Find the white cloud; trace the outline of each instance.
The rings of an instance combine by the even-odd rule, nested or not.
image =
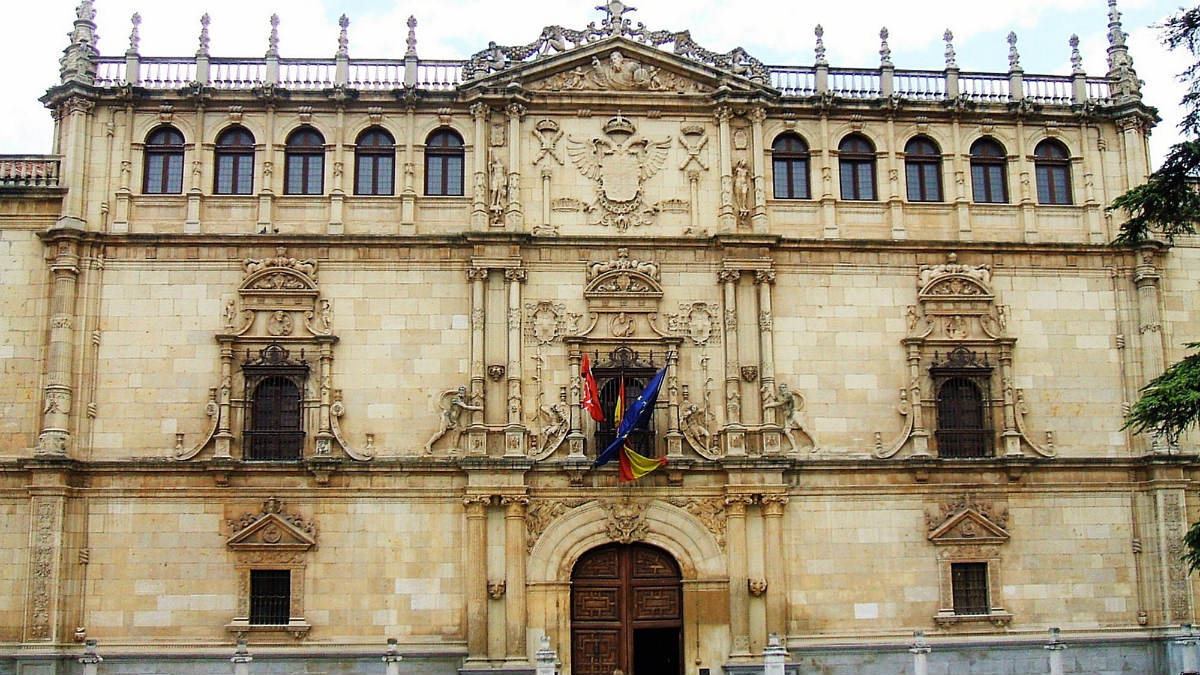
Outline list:
[[[1004,35],[1010,28],[1026,35],[1020,45],[1027,70],[1047,63],[1067,72],[1065,36],[1054,44],[1038,39],[1038,30],[1058,29],[1063,16],[1072,16],[1082,37],[1087,71],[1094,76],[1105,72],[1105,16],[1093,0],[1017,0],[989,5],[987,11],[960,0],[922,0],[918,3],[872,0],[801,7],[792,0],[750,0],[735,4],[716,0],[643,0],[633,18],[655,28],[690,31],[698,43],[722,52],[740,44],[768,63],[811,64],[814,24],[824,24],[830,60],[837,66],[872,66],[878,63],[879,28],[885,25],[898,67],[941,68],[942,30],[952,28],[963,68],[1006,69]],[[423,58],[465,58],[488,43],[517,44],[533,41],[546,24],[580,27],[598,17],[595,0],[567,3],[556,0],[533,0],[514,4],[492,0],[443,0],[439,2],[372,0],[207,0],[199,4],[141,0],[96,0],[101,52],[118,56],[126,50],[132,11],[142,13],[141,54],[186,56],[196,52],[199,14],[209,11],[214,56],[261,56],[267,48],[268,17],[274,10],[281,16],[280,47],[282,55],[330,57],[336,49],[337,17],[344,5],[351,6],[350,46],[352,58],[400,58],[405,53],[406,19],[412,13],[418,17],[418,51]],[[5,20],[0,26],[0,57],[13,66],[5,71],[6,96],[0,102],[0,152],[50,152],[50,117],[35,99],[58,80],[58,58],[72,24],[76,0],[5,3]],[[1136,67],[1147,83],[1147,102],[1161,107],[1164,119],[1151,141],[1157,157],[1176,138],[1174,109],[1181,90],[1173,75],[1187,62],[1185,56],[1169,54],[1158,44],[1153,30],[1127,24]],[[1122,0],[1122,9],[1160,17],[1172,9],[1167,0]]]

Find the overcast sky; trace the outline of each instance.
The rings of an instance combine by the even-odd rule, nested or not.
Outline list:
[[[858,0],[854,2],[798,3],[793,0],[741,0],[735,4],[718,0],[629,0],[639,10],[628,16],[652,29],[690,30],[694,39],[706,48],[723,52],[739,45],[767,64],[812,64],[813,25],[823,24],[831,66],[870,67],[879,65],[879,28],[889,27],[892,58],[898,68],[940,69],[944,64],[942,34],[947,27],[953,31],[958,63],[963,70],[1007,71],[1007,32],[1017,31],[1022,65],[1026,73],[1069,74],[1069,35],[1079,34],[1086,72],[1094,77],[1105,74],[1107,7],[1104,0],[1013,0],[985,4],[958,0]],[[196,50],[200,14],[210,13],[213,56],[262,56],[266,48],[270,13],[280,14],[280,52],[285,57],[331,57],[336,50],[337,18],[343,12],[350,16],[350,51],[352,58],[401,58],[405,50],[406,17],[417,16],[418,52],[422,58],[465,58],[494,40],[500,44],[525,44],[535,39],[544,25],[557,24],[578,29],[601,16],[596,1],[530,0],[511,2],[492,0],[204,0],[178,3],[161,0],[96,0],[99,47],[103,55],[122,55],[128,47],[131,13],[142,14],[140,54],[147,56],[191,56]],[[71,29],[77,0],[5,1],[0,28],[0,56],[7,65],[0,76],[6,94],[0,101],[0,153],[44,153],[50,150],[51,118],[36,99],[58,79],[58,59]],[[1154,25],[1178,8],[1173,0],[1121,0],[1124,25],[1138,74],[1146,82],[1144,101],[1158,107],[1163,118],[1150,140],[1156,161],[1177,138],[1178,101],[1184,91],[1174,75],[1187,67],[1188,55],[1168,52],[1160,45]]]

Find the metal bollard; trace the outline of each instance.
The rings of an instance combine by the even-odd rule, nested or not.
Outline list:
[[[1049,660],[1050,675],[1063,675],[1064,671],[1063,662],[1063,652],[1068,646],[1059,641],[1060,631],[1058,627],[1049,628],[1050,640],[1043,648],[1050,651]]]
[[[97,675],[98,665],[103,659],[96,653],[97,640],[93,639],[87,639],[85,643],[85,651],[83,655],[77,659],[82,666],[84,675]]]
[[[780,636],[776,633],[771,633],[768,638],[768,645],[763,649],[764,659],[764,675],[784,675],[785,671],[785,664],[789,657],[788,651],[781,643]]]
[[[923,631],[918,630],[914,632],[914,641],[913,645],[909,650],[913,655],[913,671],[914,675],[928,675],[928,655],[931,651],[931,648],[926,641]]]
[[[253,660],[247,649],[247,643],[245,638],[238,638],[236,648],[233,657],[229,660],[234,664],[233,671],[233,675],[249,675],[249,665]]]
[[[398,653],[397,638],[387,638],[387,653],[381,658],[385,664],[385,671],[386,675],[399,675],[400,663],[403,657]]]

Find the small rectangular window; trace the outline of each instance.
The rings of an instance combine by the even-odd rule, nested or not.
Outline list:
[[[253,625],[284,625],[289,624],[291,597],[291,570],[250,570],[250,610],[249,623]]]
[[[951,563],[951,580],[954,614],[959,615],[984,615],[989,613],[988,588],[988,564],[984,562],[972,562],[968,563]]]

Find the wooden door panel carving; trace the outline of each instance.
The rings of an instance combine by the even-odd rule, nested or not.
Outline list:
[[[652,546],[612,544],[592,550],[580,558],[573,569],[571,607],[572,631],[572,672],[576,675],[611,675],[616,668],[629,675],[681,675],[682,653],[682,588],[679,568],[669,554]],[[635,644],[640,644],[641,668],[655,671],[646,673],[634,673]],[[663,649],[680,652],[663,655]]]

